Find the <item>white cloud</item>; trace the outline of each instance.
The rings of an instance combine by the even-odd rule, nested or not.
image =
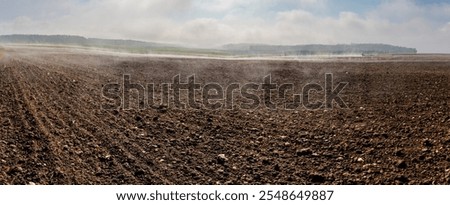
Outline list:
[[[206,47],[218,46],[223,44],[244,42],[276,44],[341,43],[386,43],[414,47],[423,52],[450,52],[450,4],[418,5],[412,0],[403,0],[383,1],[377,8],[365,13],[342,12],[337,16],[322,15],[327,5],[327,0],[250,0],[246,1],[228,0],[176,0],[172,1],[160,0],[149,1],[131,0],[92,0],[86,3],[80,3],[69,1],[57,1],[53,7],[49,3],[44,7],[39,7],[44,11],[23,13],[11,19],[0,20],[0,34],[14,33],[71,34],[108,38],[123,38],[153,41],[177,43]],[[6,8],[1,6],[0,13]],[[47,16],[41,13],[52,13]]]
[[[301,10],[290,10],[292,11],[280,12],[278,14],[278,21],[285,22],[299,23],[304,22],[310,22],[315,20],[315,18],[313,14],[307,11]]]
[[[450,32],[450,22],[447,23],[447,24],[443,26],[440,30],[441,31],[447,33],[445,32]]]
[[[423,16],[424,12],[424,8],[420,7],[410,0],[393,0],[389,1],[385,1],[379,5],[377,9],[373,11],[369,12],[369,16],[376,18],[388,19],[391,21],[398,22],[407,21],[407,20]]]

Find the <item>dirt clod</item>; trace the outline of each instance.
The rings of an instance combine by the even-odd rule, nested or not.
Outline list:
[[[407,164],[404,160],[400,160],[396,162],[396,164],[397,168],[402,169],[406,169],[407,168]]]

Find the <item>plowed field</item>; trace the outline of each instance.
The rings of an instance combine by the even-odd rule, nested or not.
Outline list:
[[[255,184],[450,184],[450,56],[407,56],[327,59],[320,61],[270,60],[237,60],[113,55],[57,49],[5,48],[0,61],[0,184]],[[129,74],[134,83],[170,83],[178,73],[184,83],[188,76],[195,74],[197,83],[215,82],[224,85],[231,83],[261,82],[264,76],[271,74],[273,82],[296,84],[297,88],[311,82],[324,83],[324,73],[333,73],[334,82],[349,82],[340,95],[349,108],[318,109],[272,110],[261,107],[253,110],[239,109],[178,109],[171,106],[152,106],[145,109],[101,109],[106,100],[102,95],[102,86],[112,82],[122,82],[123,74]]]

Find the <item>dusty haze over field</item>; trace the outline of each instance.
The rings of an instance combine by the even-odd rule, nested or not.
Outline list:
[[[300,44],[375,43],[384,43],[417,48],[419,52],[450,52],[450,5],[449,1],[401,0],[338,1],[326,0],[249,0],[245,1],[229,0],[214,0],[210,1],[194,0],[155,0],[151,1],[129,0],[75,0],[63,1],[43,0],[38,2],[29,0],[0,0],[0,34],[22,33],[27,34],[68,34],[92,37],[133,39],[149,41],[166,42],[202,47],[212,47],[230,43]]]

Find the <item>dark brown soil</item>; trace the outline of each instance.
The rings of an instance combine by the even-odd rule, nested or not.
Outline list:
[[[406,56],[382,59],[339,59],[320,62],[227,60],[135,57],[120,57],[72,52],[50,51],[34,52],[24,49],[7,49],[0,66],[0,184],[153,184],[450,184],[450,57]],[[171,83],[173,76],[180,74],[183,83],[189,75],[195,74],[198,83],[215,82],[225,85],[232,83],[261,82],[264,76],[271,74],[273,83],[295,83],[297,88],[312,82],[323,84],[325,73],[333,73],[335,82],[349,82],[341,95],[349,108],[320,109],[274,110],[260,108],[253,110],[235,109],[231,110],[177,109],[173,107],[155,106],[140,110],[135,106],[129,110],[103,110],[100,106],[107,101],[101,95],[102,86],[110,82],[121,82],[123,74],[130,74],[132,82],[151,83]]]

